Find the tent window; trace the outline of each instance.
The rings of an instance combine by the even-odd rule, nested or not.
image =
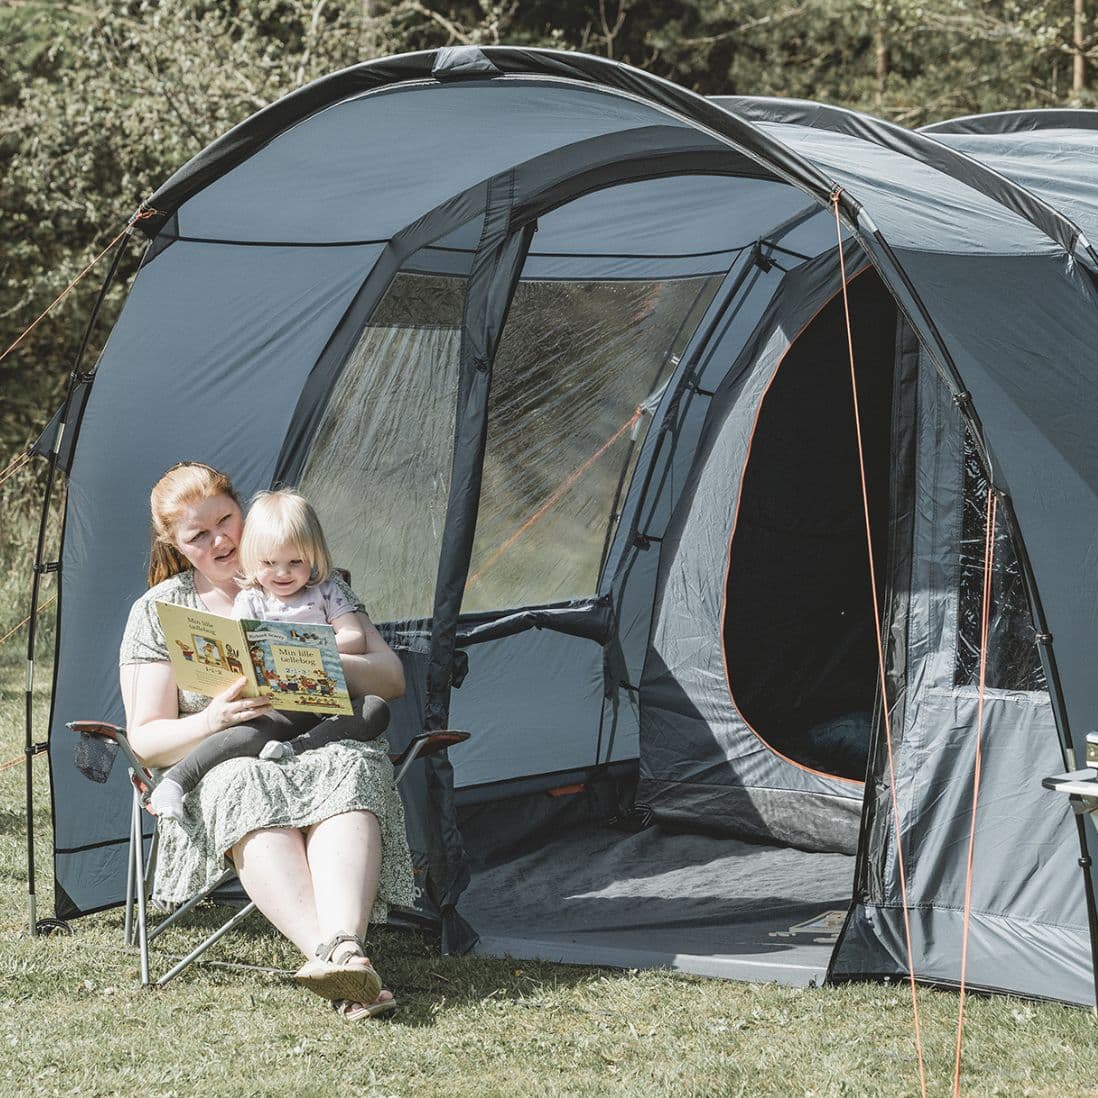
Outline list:
[[[997,522],[992,568],[992,588],[986,678],[986,685],[996,690],[1046,691],[1047,687],[1038,652],[1018,556],[1008,529],[1002,522]],[[988,483],[967,430],[964,440],[964,494],[960,561],[957,643],[953,682],[957,686],[979,686],[980,648]]]
[[[494,365],[481,505],[462,611],[473,612],[560,601],[595,593],[604,545],[616,522],[621,486],[626,486],[651,416],[637,416],[638,406],[659,392],[718,286],[719,277],[659,281],[576,282],[524,280],[518,285]]]
[[[449,486],[457,386],[462,313],[466,283],[463,278],[401,274],[393,282],[346,363],[328,403],[300,479],[300,487],[319,510],[336,562],[352,571],[352,582],[377,621],[423,619],[431,614]]]

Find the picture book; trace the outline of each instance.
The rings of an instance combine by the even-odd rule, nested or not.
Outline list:
[[[179,688],[211,696],[225,689],[242,675],[249,681],[241,696],[270,696],[275,710],[350,715],[352,708],[335,640],[334,629],[328,624],[321,625],[232,619],[206,611],[159,601],[155,604],[166,638],[171,663]]]

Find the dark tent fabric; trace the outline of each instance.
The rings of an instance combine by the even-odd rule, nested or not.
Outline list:
[[[112,649],[144,573],[147,491],[165,467],[186,456],[229,468],[243,495],[291,479],[317,504],[338,556],[406,665],[410,687],[393,723],[395,741],[448,722],[475,735],[404,789],[425,914],[442,921],[446,947],[500,952],[801,982],[904,975],[946,985],[959,979],[975,734],[985,745],[967,975],[970,986],[1093,1004],[1093,883],[1079,865],[1096,834],[1041,777],[1082,764],[1081,742],[1098,709],[1090,650],[1097,614],[1098,446],[1092,350],[1097,343],[1095,125],[1086,111],[962,121],[918,133],[824,105],[736,97],[711,101],[622,65],[578,54],[502,47],[433,51],[359,65],[295,91],[212,143],[147,201],[145,259],[90,381],[73,396],[58,464],[68,472],[57,671],[50,735],[58,914],[66,918],[120,902],[127,826],[123,776],[93,788],[75,773],[66,720],[122,717]],[[983,573],[978,520],[990,492],[998,500],[992,674],[982,691],[973,677],[973,579]],[[881,690],[845,323],[849,305],[887,686]],[[904,944],[896,835],[906,862],[914,954]],[[60,423],[51,423],[38,449],[52,453]]]

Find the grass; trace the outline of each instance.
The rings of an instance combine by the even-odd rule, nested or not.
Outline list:
[[[392,1022],[350,1025],[287,980],[299,959],[256,915],[211,954],[219,960],[244,967],[197,966],[161,992],[140,990],[136,956],[122,945],[121,914],[111,911],[73,921],[73,936],[30,937],[27,928],[24,775],[22,764],[0,772],[0,1095],[138,1095],[161,1098],[202,1093],[235,1096],[352,1094],[370,1096],[657,1095],[744,1096],[916,1095],[920,1092],[908,987],[852,984],[841,988],[796,989],[708,980],[665,972],[627,972],[514,961],[440,956],[433,941],[416,934],[382,928],[372,933],[371,953],[402,1004]],[[967,1095],[1097,1095],[1098,1023],[1089,1011],[1001,997],[967,999],[962,1092]],[[951,1094],[958,995],[921,988],[919,995],[929,1095]],[[22,756],[24,631],[0,647],[0,764]],[[28,547],[28,522],[4,527],[0,636],[24,616],[29,573],[6,566]],[[50,824],[46,761],[34,759],[39,915],[50,913]],[[47,717],[48,667],[39,667],[35,700],[38,739]],[[163,949],[177,956],[202,935],[198,926],[172,932]],[[200,921],[211,926],[216,912],[206,911]]]

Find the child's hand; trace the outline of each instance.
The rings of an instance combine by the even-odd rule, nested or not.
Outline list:
[[[225,690],[214,696],[205,711],[209,734],[252,721],[258,718],[271,716],[273,711],[269,697],[240,698],[240,693],[248,685],[248,680],[242,676],[237,679]]]

